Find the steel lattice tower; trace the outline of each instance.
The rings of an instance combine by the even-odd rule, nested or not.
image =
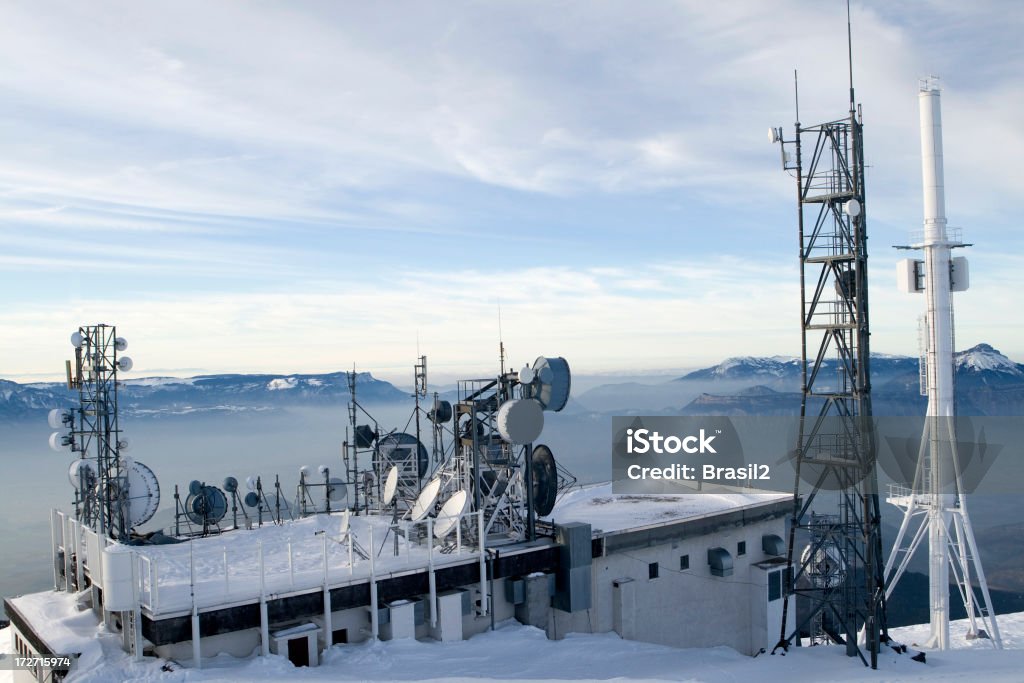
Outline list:
[[[82,326],[72,339],[75,344],[75,366],[73,375],[69,364],[68,377],[69,386],[79,391],[79,405],[74,411],[72,450],[95,462],[96,472],[96,490],[81,492],[82,521],[99,533],[118,539],[128,538],[131,527],[128,511],[129,496],[127,472],[124,468],[120,454],[122,444],[118,405],[118,370],[131,368],[130,359],[119,360],[118,353],[124,348],[125,342],[117,337],[115,327],[101,324],[93,326]]]
[[[850,87],[850,111],[846,118],[806,127],[795,123],[795,140],[783,141],[781,128],[772,130],[772,139],[782,144],[784,169],[794,171],[797,183],[802,345],[802,395],[800,429],[795,451],[797,472],[787,557],[792,570],[786,594],[779,647],[786,648],[806,631],[813,642],[845,643],[847,654],[876,667],[879,642],[887,640],[879,504],[875,469],[876,446],[870,423],[871,409],[869,349],[868,283],[862,120]],[[796,631],[786,633],[787,613],[797,600],[806,601],[806,614],[798,614]],[[816,504],[830,508],[828,514],[815,514],[810,509]],[[805,164],[803,147],[813,139],[813,148]],[[857,635],[863,627],[866,635],[862,649]],[[786,150],[790,146],[795,153],[795,164]]]

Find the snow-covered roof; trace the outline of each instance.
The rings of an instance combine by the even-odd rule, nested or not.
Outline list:
[[[611,482],[582,487],[572,491],[560,498],[548,520],[557,523],[576,521],[589,523],[595,530],[599,529],[605,532],[614,532],[700,517],[755,506],[792,499],[792,494],[773,492],[747,492],[739,490],[733,493],[625,494],[613,494]]]

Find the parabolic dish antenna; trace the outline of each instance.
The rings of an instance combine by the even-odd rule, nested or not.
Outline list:
[[[189,493],[194,496],[200,494],[203,485],[200,481],[196,480],[192,480],[189,485]]]
[[[464,490],[460,490],[446,501],[442,507],[436,518],[433,529],[435,537],[439,540],[442,540],[459,524],[461,516],[466,512],[469,504],[469,498],[468,493]]]
[[[329,493],[331,501],[338,503],[342,506],[347,506],[348,489],[345,482],[341,478],[331,477],[328,483],[327,489]]]
[[[541,517],[545,517],[552,512],[556,500],[558,483],[557,467],[551,451],[546,445],[538,445],[533,450],[531,462],[532,466],[531,470],[533,482],[532,491],[535,513]]]
[[[223,486],[224,490],[230,493],[235,493],[238,489],[238,482],[236,478],[230,476],[224,479]]]
[[[60,429],[66,427],[72,418],[72,412],[68,409],[54,408],[48,412],[48,423],[51,428],[56,429]]]
[[[377,442],[378,463],[384,461],[393,464],[400,464],[407,468],[407,472],[415,471],[417,477],[423,478],[429,466],[429,454],[425,447],[414,435],[401,432],[395,432],[379,438]],[[382,475],[378,471],[378,477]]]
[[[70,444],[69,437],[67,434],[60,432],[53,432],[49,438],[49,445],[51,449],[57,452],[62,452],[70,450]]]
[[[201,486],[200,491],[189,495],[185,504],[186,515],[193,524],[205,526],[218,523],[225,515],[228,509],[226,497],[221,489],[211,486]]]
[[[95,477],[96,469],[94,463],[90,460],[80,458],[71,463],[68,473],[71,484],[76,490],[80,490],[81,481],[84,477],[86,487],[91,487]]]
[[[389,470],[386,478],[381,503],[383,507],[389,506],[394,500],[397,489],[399,469],[397,465],[393,465]]]
[[[76,331],[71,335],[70,340],[72,345],[76,348],[81,348],[84,341],[84,338],[80,331]]]
[[[452,417],[452,407],[450,402],[445,400],[436,399],[433,406],[428,412],[428,419],[435,424],[441,424],[449,422]]]
[[[524,444],[532,443],[541,433],[544,424],[543,409],[539,402],[531,398],[508,400],[500,406],[497,413],[497,428],[503,439],[511,443]]]
[[[558,412],[564,408],[568,400],[571,388],[571,374],[568,363],[563,357],[545,357],[536,358],[533,367],[535,378],[531,385],[530,396],[540,402],[544,410]]]
[[[133,527],[145,524],[154,516],[159,506],[160,498],[160,487],[156,476],[149,467],[139,461],[132,461],[127,469],[128,493],[127,515],[129,519],[129,526]]]
[[[249,491],[244,498],[244,504],[249,507],[253,508],[258,507],[260,502],[259,495],[254,491]]]
[[[422,490],[413,505],[410,511],[410,517],[411,521],[415,522],[422,521],[432,509],[440,491],[441,486],[441,482],[440,478],[434,477]]]

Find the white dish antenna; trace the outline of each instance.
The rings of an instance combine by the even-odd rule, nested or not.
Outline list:
[[[410,517],[411,521],[415,522],[422,521],[432,509],[441,489],[441,482],[440,478],[434,477],[422,490],[413,505],[410,511]]]
[[[468,493],[464,490],[460,490],[446,501],[438,514],[434,524],[433,530],[435,537],[439,540],[443,540],[459,523],[462,515],[465,514],[469,504],[469,498]]]
[[[48,412],[48,423],[51,428],[56,429],[60,429],[69,425],[73,418],[71,410],[67,409],[55,408]]]
[[[382,500],[382,507],[386,507],[392,504],[395,497],[397,490],[399,469],[397,465],[393,465],[389,470],[386,477]]]
[[[503,439],[511,443],[524,444],[531,443],[541,435],[544,422],[543,409],[540,403],[534,399],[526,398],[507,401],[500,406],[497,413],[497,428]]]
[[[160,487],[156,476],[150,468],[142,463],[133,460],[127,469],[128,491],[128,501],[127,510],[130,526],[135,527],[146,523],[156,514],[160,501]]]
[[[83,479],[85,479],[85,483],[87,487],[91,486],[96,474],[96,468],[92,461],[85,459],[77,459],[72,462],[69,468],[68,474],[70,482],[76,491],[79,490]]]
[[[51,449],[59,453],[69,451],[71,444],[71,437],[65,433],[59,432],[53,432],[49,438],[49,445]]]
[[[119,359],[117,363],[118,369],[122,371],[126,372],[131,370],[133,366],[133,362],[130,357],[124,356]]]
[[[80,348],[84,342],[84,338],[80,331],[76,331],[71,335],[70,340],[72,345],[76,348]]]
[[[122,337],[117,337],[115,340],[115,347],[116,351],[121,352],[125,351],[128,346],[127,340]]]
[[[127,438],[123,438],[117,441],[117,445],[118,451],[128,451],[131,445],[131,441]]]

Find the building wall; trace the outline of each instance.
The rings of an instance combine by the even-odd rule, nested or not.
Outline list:
[[[782,612],[767,608],[767,572],[755,565],[770,558],[762,552],[762,534],[784,535],[785,519],[773,519],[715,531],[706,535],[668,541],[652,546],[618,551],[592,560],[592,608],[571,614],[554,610],[548,632],[550,638],[561,638],[568,632],[619,632],[625,638],[683,648],[729,646],[744,654],[755,654],[764,644],[770,633],[778,631]],[[714,547],[724,547],[732,556],[734,566],[732,575],[727,577],[712,576],[706,551]],[[746,543],[746,554],[739,555],[736,548],[741,541]],[[680,569],[683,556],[689,557],[689,569]],[[653,563],[657,565],[657,578],[651,578]]]

